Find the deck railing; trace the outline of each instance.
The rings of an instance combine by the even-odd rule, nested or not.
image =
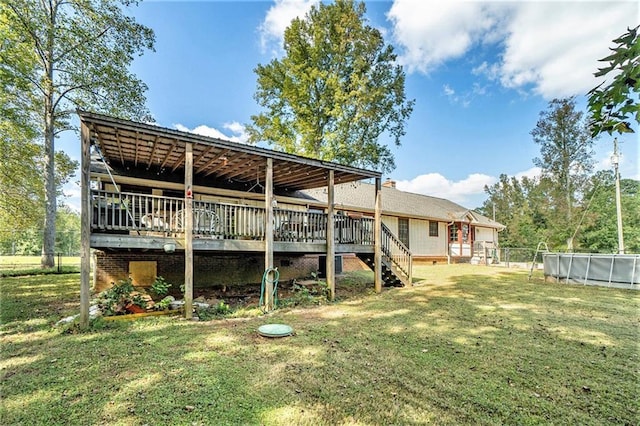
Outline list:
[[[92,190],[92,219],[91,226],[94,232],[110,232],[159,233],[168,236],[184,233],[184,199],[143,194]],[[195,237],[222,239],[245,239],[262,240],[265,236],[266,210],[261,207],[193,200],[193,233]],[[279,208],[274,208],[274,238],[278,241],[307,242],[326,241],[327,213]],[[336,243],[374,245],[374,222],[372,218],[339,214],[335,216]]]
[[[336,242],[344,244],[357,244],[374,245],[374,219],[372,218],[356,216],[352,216],[348,215],[337,215],[335,219],[336,227]]]
[[[141,231],[176,232],[180,229],[176,219],[176,213],[184,209],[184,199],[141,194],[112,192],[100,190],[91,190],[92,210],[91,226],[93,230],[114,231]]]

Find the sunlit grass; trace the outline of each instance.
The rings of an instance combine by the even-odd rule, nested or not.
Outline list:
[[[6,268],[20,266],[30,266],[39,265],[41,260],[40,256],[0,256],[0,268]],[[66,266],[75,266],[80,264],[80,256],[63,256],[57,257],[56,255],[55,260],[57,265],[58,259],[61,261],[61,265]]]
[[[0,424],[59,425],[113,424],[118,425],[166,424],[347,425],[412,424],[638,424],[640,296],[634,291],[542,282],[538,275],[529,283],[526,272],[465,265],[416,267],[414,287],[372,293],[372,273],[361,272],[338,285],[339,303],[307,308],[285,308],[263,317],[250,308],[248,317],[195,322],[171,316],[102,323],[103,328],[71,335],[51,326],[59,319],[78,311],[79,276],[0,278],[1,303]],[[278,340],[257,336],[257,328],[264,323],[284,323],[293,327],[296,335]]]

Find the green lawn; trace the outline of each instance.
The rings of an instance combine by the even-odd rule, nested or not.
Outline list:
[[[639,351],[640,293],[627,290],[527,281],[527,272],[467,265],[453,266],[416,267],[413,276],[421,280],[412,288],[386,290],[379,295],[366,292],[331,305],[279,310],[267,316],[194,322],[168,317],[110,322],[106,328],[84,333],[65,333],[51,326],[59,319],[78,311],[79,275],[0,278],[1,303],[0,424],[49,425],[190,425],[259,424],[263,425],[496,424],[640,424],[640,356]],[[296,331],[295,336],[281,339],[258,338],[255,330],[264,323],[289,323]],[[362,274],[351,282],[361,283]]]

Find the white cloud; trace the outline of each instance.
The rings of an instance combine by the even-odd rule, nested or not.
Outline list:
[[[204,125],[200,125],[192,129],[178,123],[173,126],[180,131],[187,132],[209,137],[227,140],[240,143],[247,143],[248,139],[248,136],[243,126],[237,122],[223,124],[223,127],[231,131],[233,135],[229,136],[215,128]]]
[[[417,71],[427,73],[445,61],[463,56],[474,44],[498,39],[499,23],[504,9],[503,5],[477,2],[406,0],[395,0],[387,15],[393,26],[393,37],[404,50],[399,60],[407,67],[409,72]]]
[[[498,81],[506,87],[517,89],[531,88],[546,99],[584,94],[598,83],[593,74],[598,68],[598,60],[607,55],[612,40],[629,28],[637,25],[640,9],[635,1],[594,2],[590,1],[536,2],[532,1],[510,2],[450,1],[446,2],[407,0],[395,0],[387,15],[393,26],[393,36],[402,53],[400,58],[409,71],[427,73],[442,63],[465,55],[475,46],[483,43],[492,45],[499,49],[497,64],[483,63],[472,69],[473,74],[482,74]]]
[[[515,177],[520,180],[524,177],[531,179],[540,177],[542,173],[542,169],[539,167],[532,167],[530,169],[516,173]]]
[[[428,173],[416,177],[410,180],[401,180],[396,182],[397,188],[404,191],[443,198],[456,202],[464,202],[476,196],[484,194],[484,186],[493,184],[498,180],[494,177],[477,173],[471,174],[465,179],[458,181],[452,181],[437,173]]]
[[[446,84],[443,86],[443,90],[446,96],[451,96],[455,95],[455,90],[451,88],[448,84]]]
[[[230,130],[235,136],[233,136],[234,140],[243,143],[248,143],[249,136],[244,125],[238,122],[234,122],[228,123],[224,123],[223,126],[226,129]]]
[[[60,201],[71,208],[74,212],[80,213],[81,209],[81,192],[80,185],[78,181],[70,181],[65,184],[63,188],[63,192],[64,196]]]
[[[506,87],[520,87],[530,84],[534,85],[535,91],[546,99],[584,94],[597,83],[593,74],[598,68],[597,60],[607,55],[611,40],[622,33],[629,26],[635,26],[639,11],[637,3],[593,2],[569,2],[565,3],[545,2],[527,2],[519,5],[510,23],[501,68],[501,82]]]
[[[272,51],[275,54],[281,51],[283,38],[285,29],[290,25],[291,21],[297,17],[303,17],[310,9],[314,5],[318,4],[320,0],[275,0],[275,4],[268,10],[264,20],[258,28],[260,35],[262,52]]]

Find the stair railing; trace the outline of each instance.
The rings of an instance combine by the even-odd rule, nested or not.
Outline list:
[[[382,227],[382,245],[381,245],[383,256],[395,266],[408,280],[411,284],[412,276],[412,254],[408,247],[398,239],[388,227],[383,222]]]

